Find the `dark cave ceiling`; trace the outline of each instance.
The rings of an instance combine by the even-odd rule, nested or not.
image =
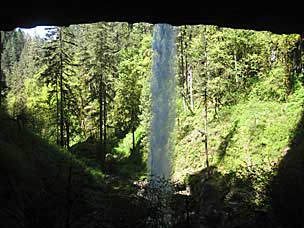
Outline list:
[[[139,4],[133,6],[130,3],[122,5],[116,1],[112,1],[112,3],[103,3],[98,6],[90,5],[84,1],[80,3],[73,1],[53,1],[51,6],[46,6],[44,1],[32,1],[22,2],[28,7],[22,7],[15,2],[12,2],[12,6],[2,6],[0,9],[0,30],[11,30],[17,27],[33,27],[39,25],[65,25],[85,23],[91,23],[101,21],[120,21],[133,23],[137,22],[160,23],[169,23],[173,25],[197,24],[216,25],[224,27],[238,28],[259,30],[266,30],[281,34],[297,33],[302,34],[304,30],[304,11],[300,6],[289,4],[291,6],[273,7],[268,7],[262,8],[258,4],[235,7],[222,7],[216,6],[216,2],[214,6],[203,7],[199,4],[184,0],[183,4],[175,4],[171,7],[167,6],[155,7],[156,4],[149,6],[143,6]],[[13,8],[13,4],[20,6]],[[56,8],[52,6],[61,6]]]

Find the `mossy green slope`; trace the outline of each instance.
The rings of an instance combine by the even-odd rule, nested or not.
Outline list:
[[[301,85],[297,85],[294,92],[284,101],[280,101],[275,99],[261,99],[257,96],[249,96],[235,105],[227,106],[222,107],[218,118],[213,118],[211,107],[210,109],[208,125],[208,136],[209,156],[210,164],[218,167],[220,171],[227,172],[234,171],[243,166],[262,166],[265,168],[270,167],[275,163],[279,162],[282,157],[288,152],[290,142],[294,136],[297,124],[301,117],[304,99],[304,90]],[[202,107],[199,108],[194,115],[180,115],[177,137],[181,137],[177,141],[174,162],[174,178],[180,181],[189,174],[197,172],[206,166],[205,158],[203,130]]]

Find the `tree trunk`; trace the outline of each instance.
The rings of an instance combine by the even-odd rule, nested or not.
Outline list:
[[[56,141],[57,145],[60,145],[59,132],[59,108],[60,110],[59,106],[59,102],[58,87],[58,79],[56,76]]]
[[[237,61],[236,50],[234,50],[234,63],[235,67],[234,65],[235,70],[234,68],[235,72],[235,78],[236,86],[238,86],[239,82],[238,78],[237,65]]]
[[[103,157],[104,159],[103,142],[103,89],[102,82],[103,78],[102,74],[100,79],[99,86],[99,129],[100,147],[99,156],[101,164],[105,163]]]
[[[66,147],[69,151],[70,147],[70,129],[69,122],[70,121],[66,120]]]
[[[189,83],[190,95],[190,100],[191,108],[193,111],[194,107],[193,92],[193,85],[192,87],[193,78],[192,69],[189,69],[189,81],[188,85]]]
[[[299,56],[300,60],[300,64],[298,73],[304,72],[303,71],[303,64],[302,57],[303,53],[302,55],[303,49],[304,44],[303,46],[304,35],[303,37],[301,36],[300,35],[300,40],[301,38],[299,48],[300,58]]]
[[[204,136],[205,134],[204,143],[206,160],[206,166],[208,171],[208,175],[210,174],[209,171],[209,167],[208,148],[208,130],[207,126],[208,122],[208,104],[207,89],[209,77],[208,64],[207,45],[206,28],[204,25],[204,29],[203,34],[204,34],[203,39],[205,55],[204,64],[205,79],[204,92],[204,113],[203,117],[204,121]]]
[[[214,112],[214,118],[217,119],[218,117],[219,102],[219,100],[218,95],[215,95],[215,99]]]
[[[61,147],[64,147],[64,122],[63,99],[63,57],[62,55],[63,49],[62,28],[59,29],[59,33],[60,51],[60,143]]]
[[[135,150],[135,129],[136,128],[132,127],[132,151],[134,154]]]
[[[204,132],[205,136],[204,141],[205,150],[206,162],[206,166],[208,170],[209,167],[208,150],[208,130],[207,126],[208,114],[208,108],[207,93],[207,89],[205,84],[204,95]]]
[[[1,64],[2,60],[1,62],[2,58],[2,31],[0,31],[0,109],[1,111],[2,103],[2,68]]]
[[[106,152],[107,144],[107,131],[106,126],[107,120],[106,116],[107,118],[107,107],[106,90],[106,85],[104,82],[103,98],[104,107],[103,110],[103,134],[104,132],[103,141],[103,161],[105,161],[105,159],[107,151]]]
[[[85,116],[86,114],[82,111],[81,111],[79,116],[79,120],[81,125],[81,128],[83,133],[83,137],[86,138],[87,138],[87,129],[85,120]],[[85,110],[84,99],[82,95],[80,96],[81,102],[81,110]]]
[[[184,41],[184,32],[183,30],[181,34],[180,47],[181,62],[180,65],[181,71],[180,75],[181,79],[179,80],[181,80],[181,84],[182,94],[184,94],[185,81],[184,72],[184,49],[183,45]],[[187,108],[186,105],[185,96],[183,96],[182,98],[183,100],[183,104],[184,110],[185,112]]]
[[[132,153],[130,154],[134,154],[135,152],[135,125],[134,120],[135,122],[134,118],[135,120],[134,115],[135,115],[134,111],[134,108],[132,107],[131,115],[132,121]]]
[[[187,57],[188,42],[186,38],[185,45],[185,75],[182,76],[185,78],[186,85],[185,86],[186,88],[185,93],[185,97],[187,101],[189,98],[189,86],[187,78],[188,76],[188,55]],[[185,36],[186,34],[186,30],[187,26],[185,26]]]

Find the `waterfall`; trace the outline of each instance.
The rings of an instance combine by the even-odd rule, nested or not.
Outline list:
[[[151,82],[152,106],[152,118],[150,140],[150,155],[149,153],[150,174],[152,178],[169,179],[171,174],[171,158],[174,148],[173,133],[175,121],[175,70],[175,37],[176,35],[173,26],[166,24],[156,24],[154,28],[152,48],[154,52],[152,70],[153,76]]]

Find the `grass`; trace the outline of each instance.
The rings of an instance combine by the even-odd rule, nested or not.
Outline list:
[[[303,106],[304,96],[303,98],[304,90],[302,86],[298,86],[286,101],[270,100],[261,100],[255,96],[249,96],[250,98],[235,105],[222,107],[220,111],[218,119],[212,119],[212,109],[208,115],[210,118],[208,124],[208,138],[209,157],[211,165],[217,165],[220,171],[228,172],[237,170],[241,165],[250,166],[262,165],[263,166],[270,166],[274,162],[278,162],[284,154],[290,141],[293,137],[295,133],[295,129],[300,118]],[[203,137],[200,131],[203,132],[202,110],[197,110],[195,115],[180,115],[180,125],[176,128],[181,141],[177,141],[174,159],[174,179],[183,180],[186,176],[196,172],[205,167],[205,155]]]

